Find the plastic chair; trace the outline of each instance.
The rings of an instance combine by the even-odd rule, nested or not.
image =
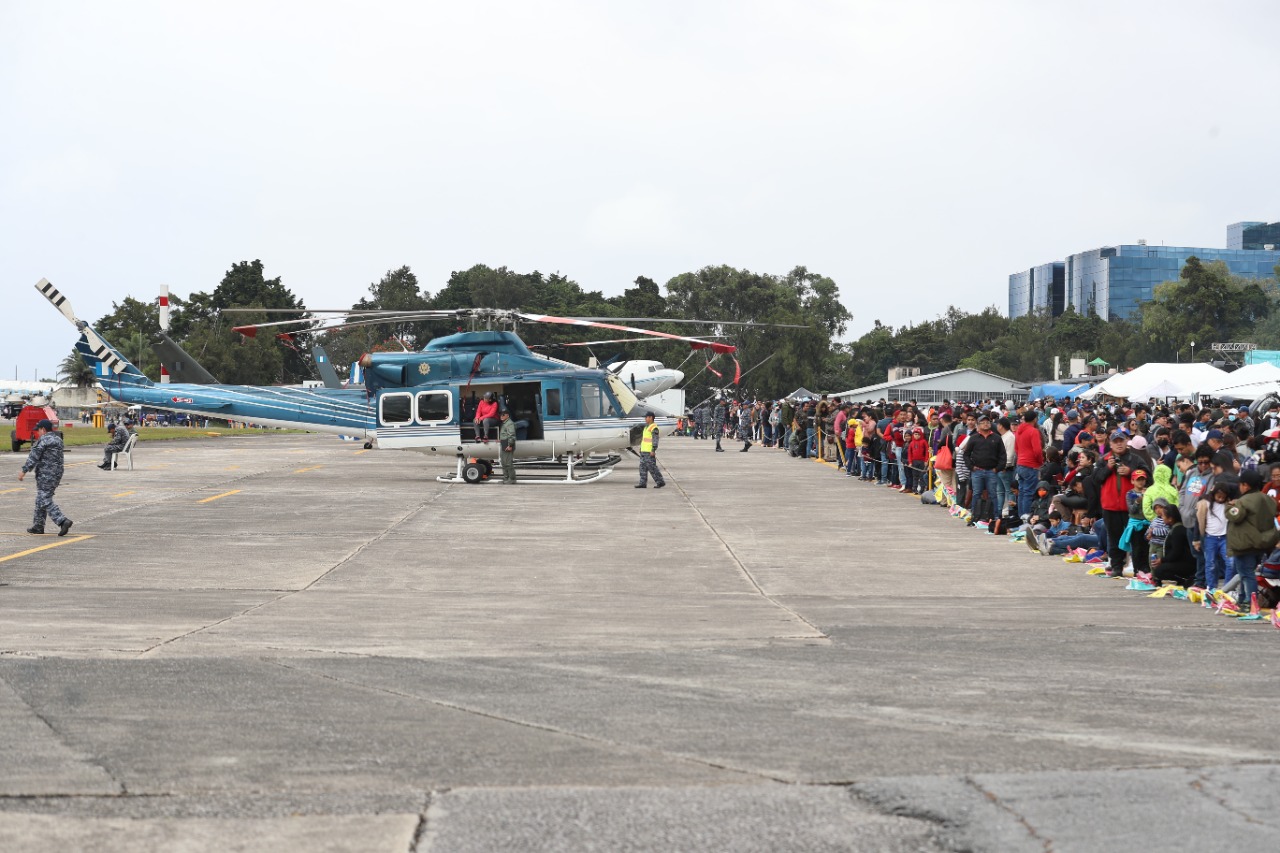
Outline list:
[[[134,470],[132,455],[133,450],[138,440],[138,435],[134,433],[130,435],[123,449],[112,454],[110,468],[116,471],[121,455],[127,458],[129,470]]]

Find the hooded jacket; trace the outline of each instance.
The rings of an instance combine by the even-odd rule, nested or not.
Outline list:
[[[1177,506],[1179,502],[1178,490],[1172,486],[1171,481],[1173,472],[1171,468],[1162,464],[1156,466],[1153,474],[1154,482],[1144,493],[1142,507],[1144,515],[1148,521],[1153,521],[1155,517],[1154,501],[1159,498],[1164,498],[1170,506]]]
[[[1039,481],[1031,503],[1030,515],[1046,520],[1051,510],[1051,504],[1054,493],[1054,489],[1048,481]]]
[[[1271,497],[1260,491],[1250,491],[1237,498],[1226,510],[1228,528],[1227,535],[1227,547],[1229,555],[1236,556],[1247,553],[1272,550],[1276,543],[1276,503]]]

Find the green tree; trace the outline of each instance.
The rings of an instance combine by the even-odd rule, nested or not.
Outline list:
[[[1210,343],[1236,340],[1270,317],[1273,304],[1261,282],[1232,275],[1224,262],[1202,263],[1197,256],[1190,256],[1181,270],[1179,280],[1162,283],[1155,288],[1154,298],[1139,306],[1140,354],[1146,360],[1171,361],[1194,340],[1202,344],[1206,352]]]
[[[97,377],[93,368],[84,359],[78,351],[74,350],[58,365],[58,381],[77,388],[93,388],[97,382]]]

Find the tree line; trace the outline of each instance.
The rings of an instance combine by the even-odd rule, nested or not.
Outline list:
[[[663,287],[643,275],[620,295],[607,297],[559,273],[523,272],[477,265],[454,273],[434,295],[425,288],[407,265],[387,272],[350,306],[356,311],[387,310],[418,311],[475,308],[513,309],[562,316],[613,318],[653,318],[659,322],[625,323],[681,335],[714,337],[739,347],[734,357],[690,349],[689,344],[661,339],[573,348],[565,344],[633,336],[579,327],[529,323],[518,328],[522,339],[532,348],[574,363],[620,359],[654,359],[685,371],[691,398],[731,385],[736,373],[743,373],[740,392],[766,396],[782,395],[803,384],[830,386],[850,375],[847,355],[838,342],[851,315],[839,300],[836,282],[801,266],[779,276],[715,265],[673,277]],[[305,304],[277,277],[268,279],[262,261],[234,263],[214,290],[170,297],[171,337],[222,382],[233,384],[291,384],[317,377],[310,349],[320,342],[340,373],[365,352],[418,350],[432,338],[468,328],[465,320],[422,320],[275,336],[265,331],[252,338],[235,333],[232,327],[289,316],[265,313],[223,313],[229,308],[306,310]],[[149,347],[160,331],[156,306],[128,296],[95,324],[98,331],[153,380],[159,377],[159,366]],[[71,376],[75,357],[63,365],[64,376]],[[692,325],[671,321],[709,321]]]
[[[993,306],[971,314],[951,307],[936,319],[893,328],[879,324],[847,346],[846,355],[853,371],[849,388],[884,382],[889,368],[898,365],[919,367],[924,374],[957,368],[973,368],[1025,382],[1050,379],[1055,355],[1061,358],[1064,372],[1071,356],[1099,357],[1122,370],[1148,362],[1188,361],[1193,355],[1190,343],[1196,342],[1195,361],[1212,359],[1211,343],[1237,341],[1254,343],[1265,349],[1280,349],[1280,264],[1273,279],[1252,279],[1233,275],[1221,260],[1206,264],[1194,256],[1187,259],[1178,279],[1157,285],[1151,300],[1141,303],[1135,317],[1107,319],[1070,309],[1056,318],[1043,310],[1012,319]]]
[[[661,340],[568,348],[565,344],[626,336],[574,327],[525,323],[518,331],[529,346],[576,364],[614,359],[655,359],[685,372],[689,400],[696,401],[722,387],[753,397],[778,397],[802,386],[821,391],[838,391],[884,382],[891,366],[912,366],[927,374],[965,366],[1027,382],[1050,377],[1054,357],[1097,356],[1122,369],[1150,361],[1188,360],[1195,340],[1197,361],[1211,358],[1210,343],[1241,340],[1280,350],[1280,264],[1275,279],[1248,279],[1233,275],[1222,262],[1204,263],[1192,256],[1176,280],[1163,283],[1133,317],[1108,319],[1071,310],[1055,318],[1043,310],[1010,320],[994,306],[970,314],[951,305],[937,318],[893,328],[876,320],[872,329],[849,343],[840,342],[851,318],[832,279],[799,266],[784,274],[757,273],[722,265],[677,275],[662,285],[642,275],[620,295],[607,297],[559,273],[523,272],[483,265],[452,273],[444,286],[432,295],[407,265],[387,272],[350,306],[355,310],[412,310],[507,308],[563,316],[715,321],[697,325],[673,322],[644,323],[645,327],[680,335],[713,336],[737,346],[736,359],[692,350],[687,344]],[[233,326],[279,318],[284,315],[222,313],[228,308],[305,309],[305,304],[277,278],[267,278],[261,260],[234,263],[214,290],[171,297],[171,336],[222,382],[237,384],[290,384],[317,377],[310,348],[322,342],[339,372],[366,352],[420,349],[431,338],[461,330],[459,320],[413,321],[277,337],[265,332],[252,339],[231,331]],[[97,323],[98,330],[151,378],[158,379],[159,367],[149,347],[159,328],[155,304],[127,297]],[[63,378],[74,376],[76,357],[63,363]],[[731,382],[738,371],[744,375],[736,389]]]

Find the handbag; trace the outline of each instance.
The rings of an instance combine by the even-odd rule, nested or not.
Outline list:
[[[946,444],[940,446],[935,456],[934,463],[935,470],[953,470],[954,466],[954,458],[952,452]]]

